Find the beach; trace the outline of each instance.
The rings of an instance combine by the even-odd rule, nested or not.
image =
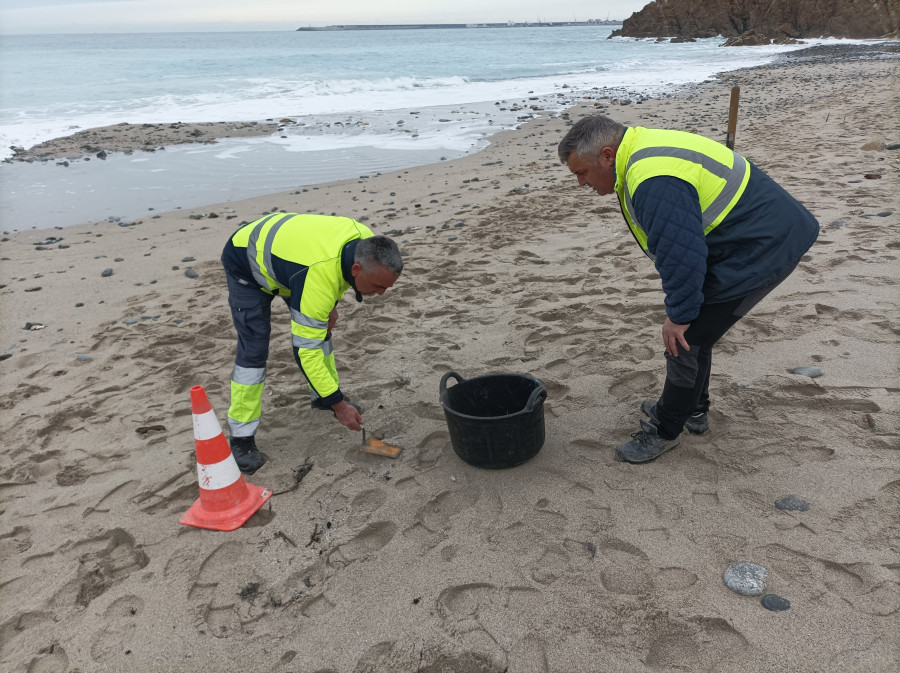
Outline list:
[[[899,62],[894,48],[812,50],[636,103],[586,94],[563,114],[544,115],[493,136],[486,150],[445,162],[123,221],[7,232],[0,239],[0,408],[2,412],[0,669],[13,672],[472,672],[547,673],[683,671],[829,673],[887,673],[900,665],[900,403],[900,292]],[[638,429],[640,401],[658,397],[666,374],[660,332],[665,313],[659,277],[626,228],[616,199],[581,190],[557,157],[556,145],[574,120],[599,111],[625,124],[683,129],[724,141],[732,86],[742,88],[735,146],[816,215],[822,233],[792,275],[722,339],[714,354],[709,435],[685,437],[681,447],[646,465],[617,462],[614,449]],[[258,444],[268,463],[246,481],[272,490],[273,497],[237,531],[218,532],[178,524],[199,495],[190,388],[201,385],[225,428],[235,344],[219,256],[238,224],[278,211],[346,215],[398,241],[407,267],[385,296],[342,300],[333,339],[342,391],[361,407],[368,434],[404,448],[396,459],[362,452],[359,437],[309,405],[308,388],[291,355],[288,311],[277,301]],[[513,469],[483,470],[464,463],[454,451],[437,389],[447,371],[465,379],[492,373],[528,374],[544,384],[546,440],[537,456]],[[790,601],[790,609],[774,612],[722,583],[727,566],[749,560],[768,569],[767,591]],[[44,143],[42,157],[65,158],[73,145]],[[809,504],[806,510],[775,507],[789,495]]]

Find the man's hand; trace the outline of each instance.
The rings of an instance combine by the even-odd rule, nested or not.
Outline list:
[[[344,426],[355,431],[360,431],[363,420],[356,408],[342,400],[331,407],[340,423]]]
[[[682,346],[685,351],[689,351],[690,347],[684,336],[690,324],[677,324],[673,322],[667,317],[662,328],[662,334],[665,348],[667,353],[675,357],[679,356],[678,343]]]

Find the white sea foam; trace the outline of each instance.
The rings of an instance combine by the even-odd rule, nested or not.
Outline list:
[[[0,147],[30,146],[80,130],[122,123],[148,123],[289,120],[275,136],[226,140],[215,146],[183,146],[152,155],[113,156],[105,162],[75,162],[67,169],[17,163],[0,165],[4,223],[32,220],[35,211],[58,201],[56,225],[114,215],[135,216],[151,205],[133,193],[153,192],[153,208],[237,198],[380,170],[392,170],[460,155],[483,147],[492,133],[515,126],[532,115],[531,104],[551,113],[587,92],[621,96],[656,95],[682,84],[703,81],[722,71],[762,64],[779,54],[807,45],[720,49],[721,38],[681,44],[624,38],[606,39],[611,27],[438,31],[378,31],[290,34],[275,33],[109,36],[5,36],[0,39],[0,80],[9,94],[0,99]],[[184,175],[210,175],[207,182],[184,180]],[[160,177],[169,179],[164,189],[154,182]],[[109,173],[111,164],[117,165],[115,179]],[[272,165],[284,168],[272,177]]]

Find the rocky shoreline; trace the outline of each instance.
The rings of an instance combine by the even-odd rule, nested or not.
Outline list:
[[[622,28],[613,32],[612,36],[643,38],[669,37],[694,38],[753,36],[751,41],[736,44],[768,44],[772,40],[813,38],[822,36],[855,39],[866,39],[897,36],[900,29],[900,8],[890,0],[863,3],[852,0],[833,0],[827,3],[821,3],[814,0],[788,0],[778,3],[762,0],[668,0],[664,2],[651,2],[623,22]]]
[[[213,144],[223,137],[245,137],[269,135],[277,131],[279,124],[273,121],[260,122],[254,121],[230,122],[133,124],[125,123],[83,130],[67,136],[46,141],[29,148],[14,146],[10,148],[15,154],[4,161],[56,161],[64,165],[71,160],[94,157],[103,160],[110,152],[122,152],[129,154],[135,151],[154,152],[167,146],[192,143]]]

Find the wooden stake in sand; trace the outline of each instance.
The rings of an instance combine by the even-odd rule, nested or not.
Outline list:
[[[726,145],[729,149],[734,149],[737,118],[738,104],[740,91],[740,87],[734,86],[731,91],[731,95],[729,116],[727,132]]]

